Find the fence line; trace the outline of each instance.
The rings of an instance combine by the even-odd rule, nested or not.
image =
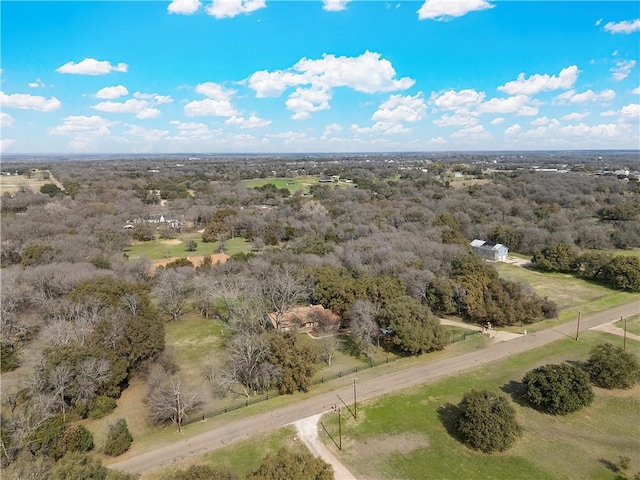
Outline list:
[[[281,395],[276,389],[267,393],[246,398],[243,401],[213,410],[207,411],[203,410],[199,416],[192,416],[182,424],[185,425],[217,416],[271,399]],[[313,380],[311,384],[316,385],[352,374],[357,372],[389,363],[389,355],[383,360],[373,362],[337,372],[329,375],[324,375]],[[452,336],[450,343],[456,343],[464,340],[469,337],[481,333],[478,331],[470,331],[456,336]],[[392,359],[398,360],[402,357],[393,356]]]

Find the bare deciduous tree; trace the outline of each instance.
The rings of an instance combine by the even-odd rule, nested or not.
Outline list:
[[[158,304],[162,312],[170,316],[173,321],[178,321],[181,316],[185,314],[188,306],[188,298],[192,291],[191,281],[193,277],[193,269],[189,267],[183,267],[176,269],[169,269],[161,272],[157,275],[156,284],[156,293],[158,300]]]
[[[181,431],[182,425],[188,418],[188,414],[201,405],[201,400],[198,392],[194,392],[188,387],[184,385],[177,374],[170,375],[160,366],[154,365],[150,370],[148,379],[149,387],[147,398],[147,405],[149,410],[149,414],[152,421],[159,424],[169,421],[176,424],[178,431]]]
[[[280,328],[285,313],[300,302],[308,297],[308,288],[294,273],[292,268],[288,267],[272,267],[263,274],[262,283],[262,292],[269,306],[275,312],[277,328]]]
[[[247,397],[270,387],[279,376],[279,370],[267,360],[269,353],[269,347],[263,336],[255,333],[239,333],[233,339],[230,344],[228,356],[221,366],[211,372],[215,385],[220,393],[226,394],[231,393],[236,396],[242,395]]]
[[[379,326],[376,320],[377,310],[376,306],[372,302],[365,300],[356,300],[349,311],[348,316],[350,321],[351,333],[352,336],[361,349],[366,355],[370,346],[379,338],[380,331]]]

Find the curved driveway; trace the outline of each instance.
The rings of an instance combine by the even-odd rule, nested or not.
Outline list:
[[[349,385],[333,391],[316,395],[312,397],[269,412],[252,416],[215,428],[204,433],[144,452],[126,457],[107,466],[132,473],[143,473],[163,467],[192,456],[205,453],[258,434],[265,433],[311,416],[329,411],[336,402],[336,394],[346,399],[352,398],[352,387]],[[556,327],[522,336],[507,342],[494,343],[486,348],[461,355],[407,368],[399,371],[379,375],[373,378],[359,380],[357,390],[358,400],[364,400],[416,385],[426,383],[519,353],[545,345],[568,336],[575,337],[576,329],[576,322],[572,321]],[[640,300],[629,304],[583,318],[580,323],[580,329],[585,330],[616,319],[640,313]]]

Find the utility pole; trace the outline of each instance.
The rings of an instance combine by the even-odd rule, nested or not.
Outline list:
[[[579,339],[580,320],[581,315],[581,311],[579,311],[578,315],[577,324],[576,337],[576,341],[580,340]]]
[[[626,350],[626,345],[627,327],[627,319],[625,316],[624,321],[624,327],[623,346],[623,350]],[[622,321],[622,316],[621,319]]]
[[[341,409],[342,407],[340,405],[334,404],[333,409],[338,413],[339,425],[339,442],[338,447],[340,451],[342,448],[342,443],[341,424]]]
[[[354,400],[354,417],[357,421],[357,401],[356,382],[357,378],[354,378],[353,380]]]

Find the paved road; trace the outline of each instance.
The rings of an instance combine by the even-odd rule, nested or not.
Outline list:
[[[335,403],[336,393],[345,399],[352,399],[352,389],[350,385],[338,390],[317,395],[269,412],[242,419],[213,429],[193,437],[185,439],[142,453],[129,456],[109,465],[108,467],[133,473],[144,473],[163,467],[192,456],[208,452],[238,441],[288,425],[310,416],[327,412]],[[416,385],[426,383],[471,369],[478,366],[545,345],[568,336],[575,337],[576,329],[576,321],[521,337],[506,342],[495,343],[484,349],[395,372],[383,374],[367,380],[362,379],[358,381],[358,400],[364,400]],[[626,317],[640,312],[640,300],[632,303],[581,319],[580,329],[585,330],[621,317]]]

